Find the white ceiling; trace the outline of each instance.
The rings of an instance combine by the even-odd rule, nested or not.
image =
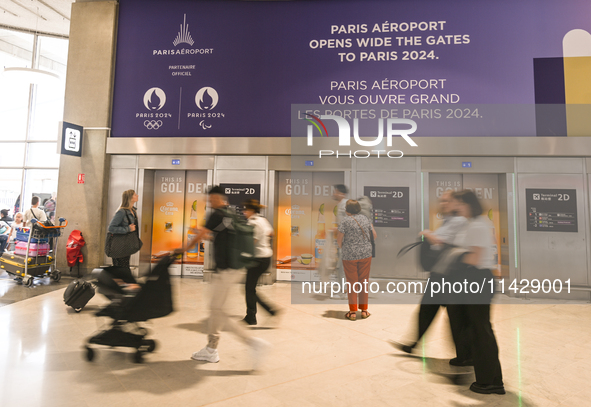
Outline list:
[[[71,6],[76,0],[0,0],[0,26],[6,26],[24,29],[35,32],[54,34],[65,36],[69,36]]]

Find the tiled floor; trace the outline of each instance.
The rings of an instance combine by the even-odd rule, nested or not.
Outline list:
[[[67,276],[62,277],[57,283],[48,277],[42,278],[35,278],[33,286],[28,289],[23,289],[22,285],[15,283],[14,276],[10,275],[4,271],[0,271],[0,307],[40,295],[48,293],[66,287],[74,278]]]
[[[493,315],[507,391],[506,395],[479,395],[468,391],[471,375],[459,377],[459,384],[433,370],[454,354],[445,315],[440,315],[425,341],[424,351],[431,359],[401,354],[388,344],[387,339],[401,339],[411,334],[416,305],[373,305],[370,319],[352,322],[344,319],[346,305],[323,303],[311,305],[290,305],[290,284],[282,283],[260,288],[260,292],[283,307],[284,313],[276,329],[262,322],[250,332],[272,343],[273,347],[262,372],[251,373],[249,348],[229,333],[224,333],[219,346],[221,361],[215,365],[191,360],[189,355],[206,344],[207,285],[196,279],[173,279],[176,312],[167,317],[153,320],[145,324],[160,347],[140,365],[131,362],[131,350],[97,347],[97,355],[92,364],[84,359],[83,344],[106,320],[95,318],[92,312],[107,301],[98,294],[79,315],[63,305],[63,289],[0,307],[0,405],[4,407],[47,406],[229,406],[489,406],[586,406],[591,404],[591,304],[561,304],[493,305]],[[243,316],[243,295],[237,285],[231,299],[231,310],[237,320]]]

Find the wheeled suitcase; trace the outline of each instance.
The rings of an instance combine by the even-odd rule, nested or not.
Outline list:
[[[95,290],[91,283],[80,279],[71,282],[66,289],[64,293],[64,301],[66,305],[72,307],[76,312],[80,312],[89,301],[95,294]]]
[[[29,246],[29,250],[28,254],[30,257],[47,256],[50,250],[50,246],[49,243],[31,243]],[[26,255],[27,251],[27,242],[23,242],[19,241],[15,247],[14,253],[18,255]]]
[[[25,256],[8,253],[4,253],[0,258],[0,269],[18,277],[25,277]],[[52,256],[42,256],[38,257],[28,257],[27,262],[27,274],[36,277],[42,276],[49,273],[49,270],[52,265]]]

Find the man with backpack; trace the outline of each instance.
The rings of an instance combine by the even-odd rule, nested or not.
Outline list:
[[[32,227],[31,219],[36,219],[40,222],[44,222],[48,219],[44,211],[38,208],[40,203],[40,198],[37,196],[33,196],[31,202],[31,208],[23,213],[24,217],[23,222],[25,223],[25,227]]]
[[[254,363],[253,367],[254,371],[259,367],[262,357],[271,345],[265,341],[248,335],[244,327],[230,317],[225,309],[226,301],[233,283],[239,283],[243,276],[240,271],[245,265],[244,258],[254,253],[254,242],[251,227],[233,211],[228,208],[228,201],[223,188],[214,185],[207,194],[210,206],[213,210],[206,222],[205,227],[196,232],[193,239],[189,244],[189,248],[201,240],[210,236],[213,237],[214,258],[216,265],[215,271],[212,275],[212,288],[210,306],[210,314],[207,325],[208,339],[207,346],[192,355],[191,359],[213,363],[219,362],[218,345],[222,328],[233,332],[246,344],[251,348]],[[249,242],[249,229],[250,231],[250,245]]]

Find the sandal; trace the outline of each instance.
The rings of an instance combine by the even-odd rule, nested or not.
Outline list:
[[[355,321],[356,319],[356,312],[350,311],[349,312],[345,314],[345,318],[350,319],[348,320]]]
[[[362,319],[366,319],[370,317],[371,315],[367,310],[363,310],[362,309],[361,314]]]

